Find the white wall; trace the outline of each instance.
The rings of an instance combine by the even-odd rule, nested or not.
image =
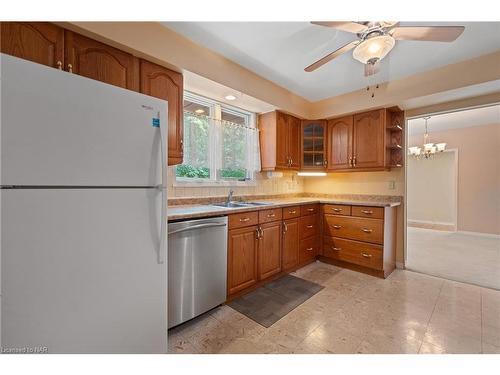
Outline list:
[[[438,224],[444,224],[456,226],[457,198],[456,194],[457,190],[457,166],[456,162],[457,152],[451,151],[436,154],[432,159],[422,159],[418,160],[411,158],[408,159],[407,179],[408,183],[407,188],[407,204],[408,220],[418,222]]]

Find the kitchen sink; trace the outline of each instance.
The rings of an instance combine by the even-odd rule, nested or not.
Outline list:
[[[246,205],[255,206],[263,206],[270,205],[273,203],[267,202],[245,202]]]
[[[215,203],[211,205],[213,206],[230,208],[234,208],[247,207],[250,205],[244,203],[236,202],[224,202],[222,203]]]

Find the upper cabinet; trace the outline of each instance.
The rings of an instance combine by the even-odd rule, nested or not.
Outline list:
[[[372,111],[366,112],[354,115],[353,120],[353,153],[352,166],[356,168],[384,168],[385,149],[384,145],[385,137],[385,109]]]
[[[182,164],[183,154],[183,78],[182,74],[144,60],[140,60],[131,54],[47,22],[0,22],[1,40],[0,48],[1,52],[48,66],[57,68],[126,89],[141,92],[147,95],[154,96],[168,101],[168,165]]]
[[[352,144],[353,122],[353,116],[348,116],[338,119],[328,120],[327,131],[328,136],[327,147],[328,152],[327,167],[328,169],[333,171],[338,170],[350,169],[352,165]]]
[[[394,167],[401,167],[403,157],[402,153],[404,116],[403,111],[396,107],[386,109],[380,109],[329,120],[327,128],[327,139],[328,171],[358,171],[382,170]]]
[[[260,144],[261,150],[261,166],[263,171],[284,170],[298,170],[300,167],[300,151],[301,129],[301,120],[293,116],[277,111],[271,112],[259,115]]]
[[[140,89],[141,93],[163,99],[168,101],[168,165],[181,164],[183,159],[183,127],[177,124],[183,124],[183,78],[182,74],[141,59],[140,66]]]
[[[94,40],[66,30],[65,35],[65,70],[77,74],[123,88],[135,91],[139,91],[139,62],[138,58],[130,54]]]
[[[301,153],[302,157],[301,164],[301,168],[305,170],[316,169],[324,169],[327,165],[327,160],[325,139],[326,135],[326,121],[322,120],[303,120],[301,130]]]
[[[64,29],[50,23],[44,22],[2,22],[0,31],[1,37],[0,49],[2,53],[7,54],[55,68],[62,68],[64,63]]]

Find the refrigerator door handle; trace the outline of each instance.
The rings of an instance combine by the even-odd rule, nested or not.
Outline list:
[[[161,189],[162,198],[161,201],[161,225],[160,240],[158,252],[158,264],[162,264],[165,262],[166,246],[167,217],[167,193],[166,189],[167,183],[167,175],[166,156],[165,147],[164,130],[163,132],[164,127],[168,125],[166,120],[161,122],[160,116],[160,112],[158,112],[158,119],[160,119],[160,123],[159,130],[160,134],[161,152],[161,172],[162,184],[157,188]],[[162,126],[161,127],[162,123],[167,124]]]

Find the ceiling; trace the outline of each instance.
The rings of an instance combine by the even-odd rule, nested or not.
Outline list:
[[[500,105],[494,105],[492,106],[484,107],[448,113],[430,116],[432,117],[428,119],[428,130],[430,134],[441,131],[460,128],[493,124],[499,124],[500,128]],[[424,133],[425,125],[425,120],[422,118],[417,118],[415,119],[408,120],[408,131],[409,135],[422,134]]]
[[[400,26],[419,25],[465,25],[465,32],[453,43],[405,41],[398,41],[392,52],[382,61],[380,73],[371,77],[364,77],[364,66],[352,58],[352,53],[347,53],[311,73],[304,72],[304,68],[326,54],[355,39],[356,35],[329,28],[313,25],[307,22],[162,22],[163,25],[216,52],[269,80],[311,101],[319,100],[364,88],[369,84],[385,82],[422,72],[489,53],[500,49],[500,22],[401,22]]]

